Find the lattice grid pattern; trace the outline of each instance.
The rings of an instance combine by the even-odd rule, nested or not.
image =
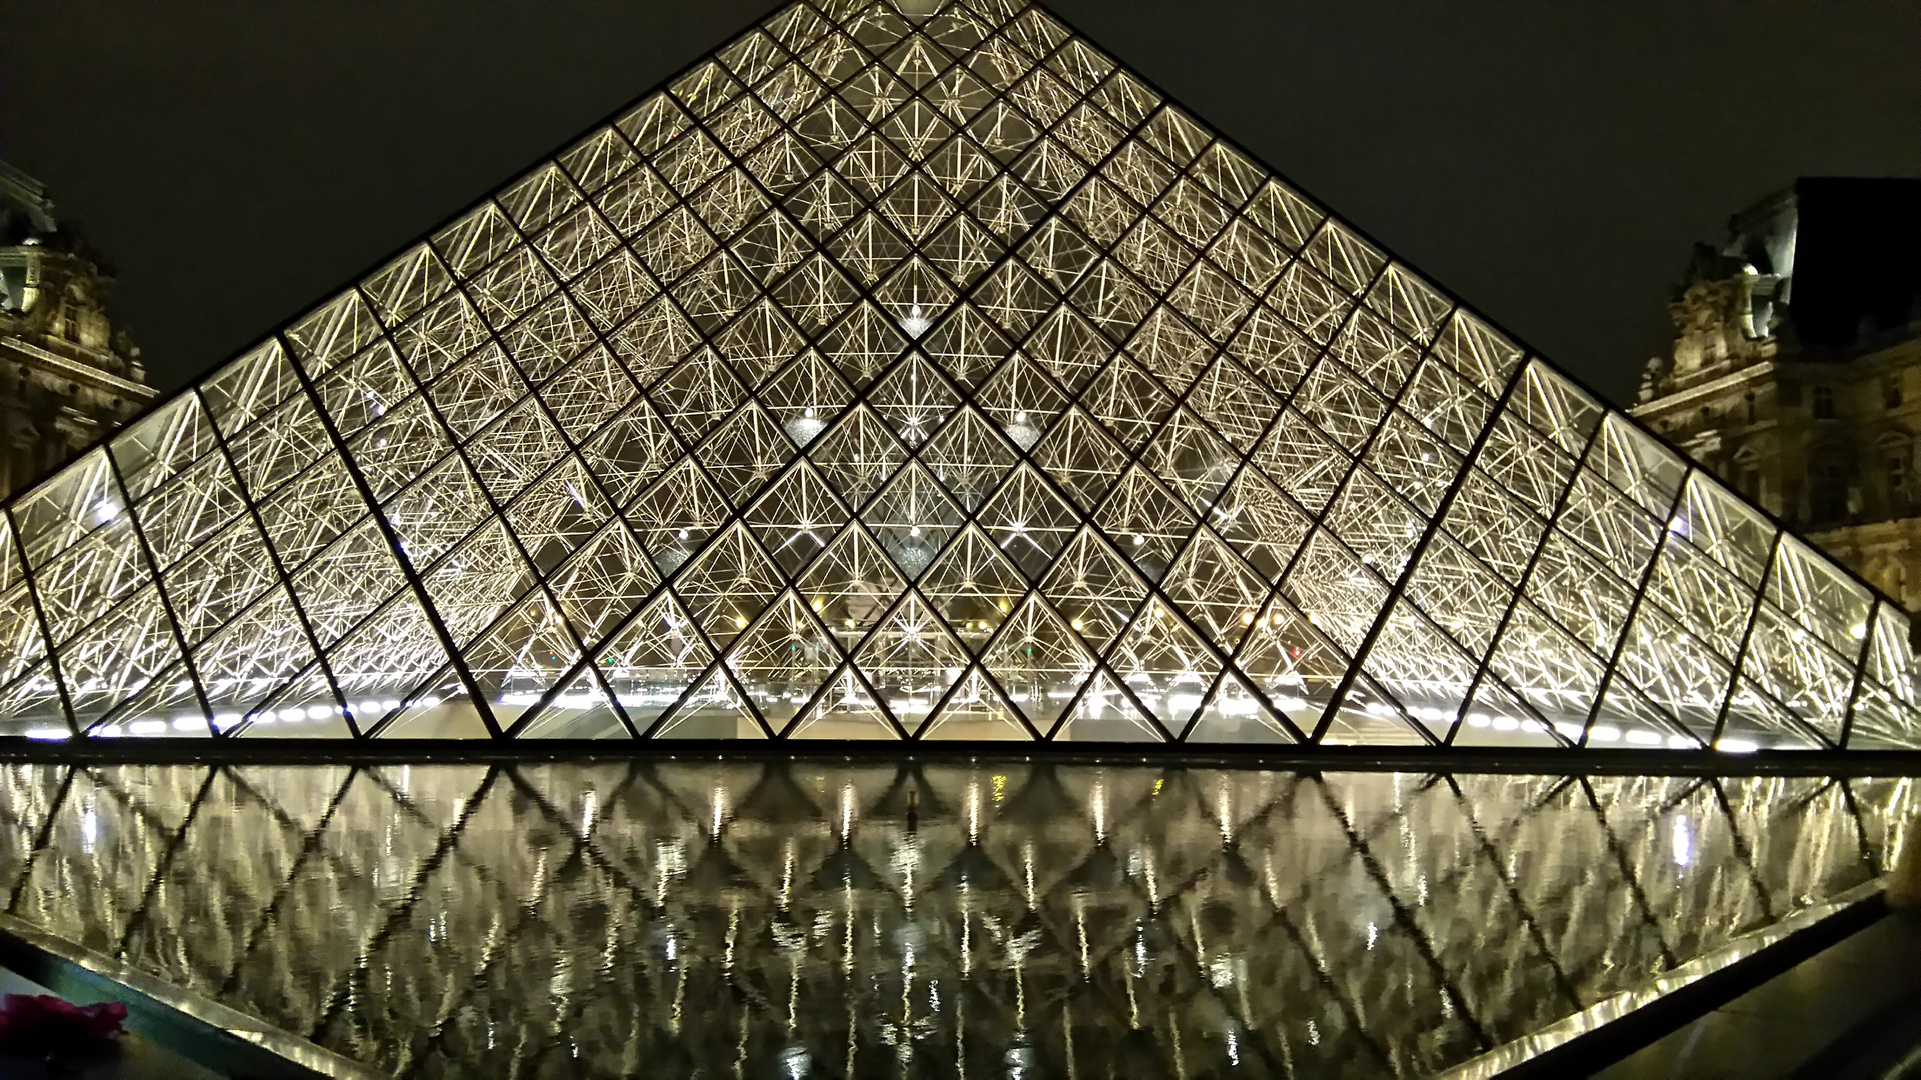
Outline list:
[[[10,505],[0,557],[0,717],[28,734],[987,739],[1816,748],[1921,746],[1907,615],[1303,197],[1039,9],[1009,0],[843,2],[789,6],[645,100]]]

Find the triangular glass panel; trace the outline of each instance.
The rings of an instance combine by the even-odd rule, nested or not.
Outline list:
[[[1473,698],[1463,710],[1460,724],[1454,731],[1453,745],[1471,746],[1553,748],[1566,745],[1573,741],[1557,737],[1555,730],[1509,692],[1492,680],[1486,680],[1477,688]],[[1636,739],[1637,745],[1649,736]]]
[[[1156,597],[1150,598],[1107,657],[1109,666],[1168,732],[1181,732],[1200,708],[1206,691],[1223,668],[1220,660],[1168,604]]]
[[[1650,605],[1643,605],[1623,640],[1615,674],[1682,723],[1686,729],[1705,738],[1714,729],[1730,690],[1732,674],[1728,661],[1718,656],[1705,642]]]
[[[449,668],[445,669],[401,695],[396,709],[388,710],[388,716],[369,732],[377,737],[403,739],[484,739],[492,736],[482,704],[476,703],[457,674]]]
[[[1058,557],[1040,586],[1040,592],[1062,612],[1072,630],[1081,636],[1095,652],[1103,652],[1132,617],[1147,592],[1147,586],[1097,530],[1084,526]]]
[[[1118,682],[1103,669],[1095,672],[1079,698],[1051,736],[1050,741],[1137,742],[1168,742],[1168,737],[1156,722],[1143,714],[1131,695],[1122,690]]]
[[[861,517],[908,581],[917,578],[943,548],[964,516],[920,462],[909,462],[863,511]]]
[[[977,653],[1028,589],[1028,582],[977,526],[968,523],[917,583],[922,593],[960,639]]]
[[[762,739],[770,737],[746,701],[745,695],[734,683],[723,665],[715,665],[705,678],[689,692],[671,714],[656,722],[647,737],[664,740],[743,739]]]
[[[1363,664],[1377,685],[1393,695],[1408,715],[1421,722],[1463,701],[1473,684],[1477,665],[1448,636],[1420,613],[1418,608],[1403,597],[1380,622]],[[1446,735],[1445,727],[1430,729],[1438,739]]]
[[[1363,675],[1357,675],[1353,685],[1331,716],[1321,715],[1323,727],[1317,741],[1324,745],[1430,745],[1431,738],[1423,736],[1421,727],[1404,713],[1398,704]]]
[[[577,551],[547,579],[568,620],[577,627],[584,640],[594,642],[654,592],[660,580],[651,561],[633,534],[620,522],[611,522]]]
[[[782,473],[743,517],[783,569],[790,574],[798,573],[823,549],[849,517],[843,504],[809,461],[801,460]]]
[[[863,645],[854,660],[869,685],[887,701],[888,709],[910,729],[922,722],[971,662],[970,656],[926,603],[910,590]]]
[[[1759,749],[1790,750],[1809,750],[1827,748],[1827,732],[1812,732],[1809,725],[1801,722],[1771,695],[1743,679],[1734,692],[1712,748],[1727,753],[1744,753]]]
[[[784,736],[791,739],[884,740],[901,738],[899,730],[874,700],[873,696],[851,667],[845,667],[829,681],[825,689]]]
[[[1609,687],[1589,723],[1583,724],[1584,715],[1570,712],[1566,719],[1554,718],[1553,724],[1557,732],[1570,742],[1589,748],[1645,748],[1661,745],[1671,749],[1698,749],[1711,744],[1713,733],[1710,728],[1695,734],[1630,687],[1617,679]]]
[[[910,259],[876,288],[875,295],[884,310],[893,317],[901,332],[910,340],[920,339],[933,325],[935,320],[954,301],[955,293],[942,274],[930,264],[916,256]],[[923,180],[925,196],[938,196],[931,183]],[[888,199],[902,198],[898,188]],[[913,186],[916,178],[911,178],[902,188]],[[902,210],[903,215],[916,211]]]
[[[1503,680],[1556,727],[1572,723],[1577,729],[1599,690],[1605,671],[1603,663],[1570,637],[1535,606],[1522,599],[1511,610],[1500,643],[1489,658],[1489,671]]]
[[[857,523],[846,526],[795,584],[808,605],[849,649],[871,629],[907,584],[882,546]]]
[[[940,428],[959,400],[958,396],[932,363],[916,351],[898,365],[875,386],[868,396],[869,404],[892,425],[904,445],[911,449],[921,446]]]
[[[842,661],[840,651],[801,597],[790,590],[769,606],[759,619],[735,641],[724,662],[730,673],[760,713],[775,730],[780,730],[812,699]]]
[[[1278,593],[1272,597],[1241,644],[1234,661],[1237,669],[1245,673],[1279,712],[1304,731],[1312,731],[1351,664],[1348,658],[1332,645],[1310,621]]]
[[[705,640],[671,593],[657,597],[595,654],[594,661],[619,707],[641,733],[675,703],[714,658]]]
[[[1162,584],[1166,597],[1199,626],[1218,647],[1230,651],[1256,619],[1269,591],[1263,581],[1212,531],[1202,526],[1170,570]]]
[[[1298,549],[1309,528],[1309,521],[1298,505],[1254,467],[1240,471],[1211,512],[1208,520],[1224,539],[1259,573],[1271,583],[1279,578]]]
[[[809,456],[820,468],[824,476],[850,507],[858,507],[873,495],[907,456],[907,452],[885,422],[866,404],[857,404],[829,431],[808,447]]]
[[[794,448],[768,413],[750,402],[716,430],[695,453],[709,475],[734,507],[745,506],[794,454]]]
[[[1274,715],[1231,666],[1224,674],[1219,685],[1190,726],[1182,741],[1203,744],[1293,744],[1297,739]]]
[[[977,510],[1017,460],[1017,455],[988,419],[970,405],[964,405],[943,429],[920,451],[920,458],[965,510]]]
[[[1856,749],[1893,749],[1910,745],[1921,736],[1921,717],[1914,708],[1889,689],[1871,680],[1864,679],[1853,708],[1846,745]]]
[[[239,615],[192,652],[192,662],[210,708],[216,713],[247,713],[278,685],[280,672],[304,670],[315,662],[315,653],[295,607],[285,590],[278,588]]]
[[[1079,407],[1072,407],[1033,450],[1033,461],[1069,492],[1084,512],[1090,512],[1098,505],[1127,463],[1129,455],[1089,414]]]
[[[685,458],[658,478],[627,511],[627,520],[640,526],[640,538],[662,574],[672,574],[719,529],[723,527],[731,515],[727,502],[693,457]]]
[[[717,641],[729,641],[749,623],[781,589],[783,582],[778,570],[744,526],[737,522],[711,541],[674,579],[674,588],[707,635]]]
[[[797,446],[807,448],[840,413],[853,395],[829,363],[815,351],[809,349],[761,389],[761,402],[780,424],[790,440]]]
[[[576,739],[625,739],[634,737],[591,670],[583,670],[549,701],[545,709],[527,720],[513,735],[518,738]]]
[[[684,453],[681,443],[668,424],[645,400],[636,402],[580,449],[582,457],[618,505],[627,505],[656,477]]]
[[[569,626],[552,600],[543,590],[532,593],[483,635],[464,648],[466,664],[481,694],[487,695],[497,722],[504,728],[511,727],[520,716],[538,703],[582,656],[575,629]]]
[[[1146,471],[1136,465],[1130,467],[1093,520],[1123,554],[1151,582],[1163,577],[1197,525],[1196,520],[1184,505]]]
[[[950,377],[971,388],[976,387],[1010,354],[1011,348],[1002,332],[982,313],[971,304],[962,304],[921,339],[922,347]],[[968,259],[963,248],[948,258],[958,273],[970,274],[978,271]],[[990,258],[984,253],[980,257],[983,264]],[[939,262],[940,256],[938,247],[934,256]]]
[[[1067,399],[1038,366],[1016,352],[982,387],[976,395],[976,404],[1010,441],[1023,450],[1032,449],[1057,413],[1065,406]]]
[[[351,737],[352,732],[347,719],[327,683],[317,669],[311,669],[282,686],[273,699],[258,705],[243,714],[214,713],[213,726],[217,733],[252,739],[334,739]],[[182,727],[192,727],[187,717],[173,719],[170,727],[177,734]],[[131,734],[139,720],[123,721],[125,727]],[[204,734],[204,722],[192,729],[194,734]]]
[[[506,509],[506,520],[537,572],[549,573],[613,519],[614,513],[591,474],[572,456],[532,485]]]
[[[140,690],[119,703],[97,723],[92,719],[82,720],[83,728],[97,734],[120,735],[207,738],[213,734],[207,713],[199,703],[188,671],[184,665],[176,664],[159,673]]]
[[[67,687],[77,722],[86,727],[144,688],[167,669],[176,672],[168,681],[172,701],[188,701],[191,691],[169,621],[156,589],[148,587],[63,645],[56,646],[61,650],[60,674]]]
[[[984,665],[1010,696],[1012,702],[1040,732],[1050,731],[1073,695],[1094,666],[1094,659],[1064,622],[1039,596],[1032,595],[1012,613],[981,657]]]
[[[979,524],[1009,558],[1032,578],[1039,579],[1080,522],[1079,516],[1067,502],[1051,488],[1031,465],[1024,463],[1016,467],[1010,477],[982,508],[978,516]]]
[[[480,527],[469,539],[443,559],[439,560],[423,579],[423,585],[448,634],[456,645],[463,645],[487,627],[509,605],[533,586],[533,572],[520,555],[503,523],[495,519]],[[411,595],[410,590],[399,594],[403,599]]]
[[[1792,622],[1770,603],[1761,603],[1749,635],[1743,667],[1744,681],[1760,688],[1831,743],[1839,744],[1855,677],[1852,664],[1811,633]]]
[[[936,713],[923,724],[916,737],[923,740],[1006,741],[1030,741],[1034,738],[1018,713],[1013,709],[981,669],[976,667],[963,678]]]

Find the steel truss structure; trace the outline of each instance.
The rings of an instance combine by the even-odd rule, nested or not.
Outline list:
[[[1441,776],[1073,766],[1046,760],[951,765],[680,761],[619,764],[401,767],[7,766],[0,770],[0,885],[7,915],[398,1076],[698,1077],[731,1060],[745,1076],[1199,1076],[1430,1077],[1560,1022],[1592,1027],[1678,968],[1876,878],[1894,857],[1917,806],[1913,779]],[[1498,1066],[1448,1074],[1459,1080],[1500,1074]]]
[[[796,2],[10,505],[0,561],[0,715],[16,734],[87,735],[958,739],[1813,748],[1921,747],[1908,615],[1284,183],[1041,10],[1012,0]]]

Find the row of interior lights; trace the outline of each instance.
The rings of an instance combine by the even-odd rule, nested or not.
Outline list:
[[[215,714],[211,722],[215,729],[225,731],[237,726],[245,719],[257,726],[324,720],[340,715],[342,710],[335,706],[312,706],[268,711],[245,716],[231,712]],[[170,729],[183,732],[205,731],[208,721],[202,716],[189,714],[176,717],[170,721],[154,718],[105,725],[91,734],[95,737],[147,736],[162,734]],[[353,715],[364,718],[385,715],[405,705],[409,707],[432,708],[442,703],[436,696],[403,702],[395,699],[360,701],[353,706]],[[32,739],[59,740],[68,738],[70,734],[65,728],[41,727],[26,729],[25,736]]]

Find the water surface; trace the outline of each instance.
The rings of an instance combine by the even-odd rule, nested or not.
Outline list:
[[[0,773],[0,879],[11,915],[380,1068],[411,1077],[1416,1077],[1463,1062],[1872,878],[1915,802],[1913,780],[1617,778],[1290,772],[1053,764],[667,761],[631,764],[332,767],[7,765]]]

